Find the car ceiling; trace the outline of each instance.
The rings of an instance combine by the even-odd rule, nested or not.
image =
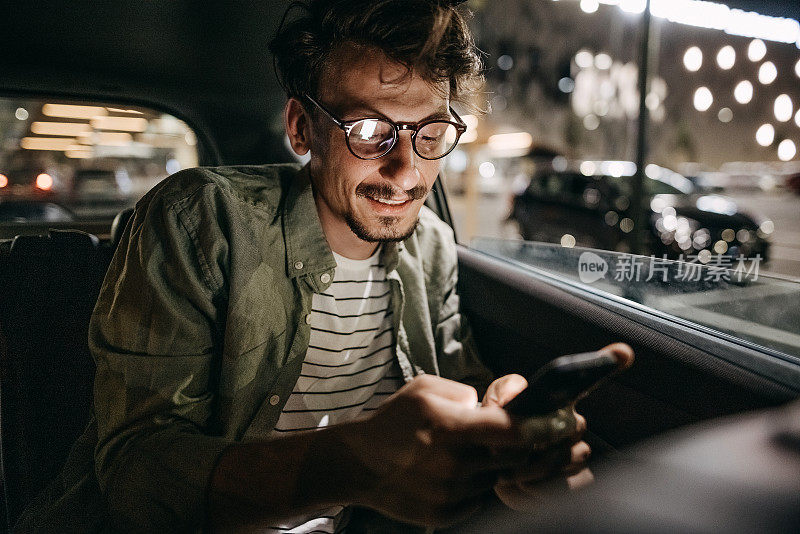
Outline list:
[[[192,125],[206,131],[220,144],[204,156],[204,163],[253,163],[288,160],[289,154],[282,144],[280,111],[284,96],[274,77],[271,60],[267,47],[288,1],[276,0],[229,3],[212,2],[200,3],[178,0],[163,2],[120,0],[109,2],[78,1],[67,4],[18,0],[5,15],[4,52],[0,58],[0,92],[8,94],[39,94],[82,95],[122,102],[149,104],[177,114]],[[730,6],[778,16],[800,17],[800,2],[731,0]]]
[[[144,99],[179,114],[191,124],[207,128],[212,136],[223,143],[218,149],[225,163],[252,163],[287,158],[279,138],[271,135],[271,130],[280,132],[280,112],[284,96],[274,77],[267,46],[287,2],[199,3],[182,0],[164,2],[118,1],[112,2],[71,2],[68,7],[47,2],[17,2],[6,18],[4,33],[4,52],[0,60],[0,91],[8,94],[31,93],[71,95],[89,95],[137,103]]]

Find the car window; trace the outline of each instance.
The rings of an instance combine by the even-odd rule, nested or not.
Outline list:
[[[775,12],[753,13],[719,3],[650,1],[649,33],[644,33],[646,2],[515,0],[504,2],[469,2],[478,45],[486,54],[486,98],[473,103],[486,112],[467,114],[468,131],[445,165],[445,182],[459,242],[525,266],[544,270],[591,289],[782,354],[800,355],[799,318],[789,310],[800,309],[800,104],[800,24]],[[606,277],[588,283],[579,276],[578,260],[590,252],[607,264]],[[642,272],[644,280],[614,274],[625,265]],[[667,273],[668,280],[646,279],[652,264]],[[643,35],[650,35],[646,70],[640,52]],[[737,269],[750,269],[751,277],[740,282]],[[646,91],[640,100],[640,73],[644,76]],[[759,277],[751,278],[754,264]]]
[[[171,115],[141,107],[106,103],[0,98],[0,237],[12,237],[29,225],[34,226],[45,222],[80,228],[88,221],[110,221],[121,211],[133,205],[147,191],[169,174],[198,164],[197,136],[186,123]]]
[[[608,297],[619,298],[643,305],[644,309],[659,312],[670,317],[682,319],[735,337],[800,365],[800,306],[800,284],[793,281],[765,275],[760,271],[760,262],[744,258],[703,263],[696,258],[680,261],[576,247],[567,248],[553,244],[484,238],[478,238],[471,243],[474,248],[532,270],[541,272]]]

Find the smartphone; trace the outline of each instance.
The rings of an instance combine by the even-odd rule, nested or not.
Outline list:
[[[529,386],[505,405],[505,409],[515,415],[528,417],[546,414],[567,406],[585,395],[599,383],[624,365],[613,351],[596,352],[598,351],[559,357],[547,363],[527,378]]]

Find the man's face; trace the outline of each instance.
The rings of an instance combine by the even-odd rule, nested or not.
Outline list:
[[[424,160],[413,151],[410,131],[401,131],[397,143],[389,153],[377,160],[362,160],[353,155],[346,145],[344,132],[329,118],[309,104],[306,109],[313,109],[311,128],[311,174],[318,211],[327,236],[331,232],[352,232],[359,240],[367,242],[399,241],[409,237],[415,229],[419,211],[438,174],[441,160]],[[407,69],[390,61],[379,50],[343,47],[335,53],[320,82],[318,101],[341,120],[368,118],[384,118],[397,122],[417,122],[431,118],[449,119],[446,84],[437,90],[414,73],[404,76]]]

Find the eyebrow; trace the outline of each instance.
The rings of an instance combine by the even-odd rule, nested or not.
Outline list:
[[[377,110],[365,104],[357,104],[356,106],[346,111],[342,116],[343,121],[357,120],[367,118],[380,118],[395,122],[403,123],[406,121],[396,121]],[[443,107],[416,122],[422,122],[439,119],[446,120],[453,120],[454,118],[449,111],[450,107]]]

